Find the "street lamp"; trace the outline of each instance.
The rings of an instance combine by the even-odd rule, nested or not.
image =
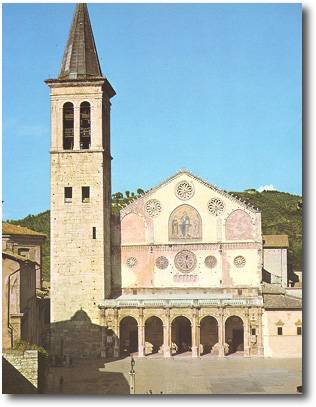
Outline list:
[[[136,373],[134,369],[135,363],[135,361],[132,355],[131,356],[131,369],[129,373],[130,377],[130,394],[135,394],[135,373]]]

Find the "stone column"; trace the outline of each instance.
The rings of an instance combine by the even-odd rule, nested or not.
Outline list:
[[[165,316],[163,328],[163,349],[164,357],[169,358],[171,355],[171,331],[170,314],[170,310],[168,307],[165,312]]]
[[[219,311],[218,331],[218,342],[220,346],[219,347],[219,357],[224,357],[225,355],[224,349],[225,337],[225,330],[224,317],[224,313],[223,308],[220,308]]]
[[[118,313],[118,309],[115,308],[114,311],[114,322],[113,326],[114,336],[114,343],[113,356],[115,357],[119,357],[120,344],[120,340],[119,336],[120,334],[119,330]]]
[[[264,355],[263,338],[262,318],[262,308],[258,308],[258,325],[257,342],[258,356],[262,356]]]
[[[55,150],[59,147],[62,148],[61,143],[62,145],[63,134],[57,130],[58,122],[60,119],[60,107],[58,106],[58,102],[54,99],[52,97],[51,102],[51,149]]]
[[[200,337],[199,333],[200,327],[197,320],[198,318],[198,311],[199,310],[195,309],[193,311],[193,319],[191,327],[192,329],[192,357],[199,357],[199,351]]]
[[[62,150],[63,148],[63,104],[66,102],[56,101],[56,104],[54,108],[51,113],[54,114],[51,118],[51,130],[55,132],[55,136],[53,133],[52,136],[52,143],[55,138],[55,143],[56,144],[51,146],[52,149]]]
[[[250,355],[250,343],[249,345],[250,339],[250,331],[249,333],[250,328],[249,319],[249,310],[250,309],[246,308],[244,314],[244,357],[249,357]]]
[[[144,325],[143,308],[141,308],[139,309],[138,328],[138,357],[144,357],[145,340],[144,336]]]
[[[90,112],[91,126],[91,147],[92,149],[97,148],[102,148],[102,141],[103,133],[102,129],[103,125],[102,120],[103,120],[102,107],[102,99],[103,98],[99,97],[93,100],[93,103],[90,104],[90,108],[91,108]]]
[[[74,101],[74,150],[79,150],[80,148],[80,103],[76,101],[75,103]]]
[[[106,329],[104,325],[102,326],[101,327],[101,356],[102,358],[106,358],[107,357],[106,350],[107,340]]]
[[[111,148],[110,144],[111,140],[110,135],[110,127],[111,107],[111,103],[109,99],[106,99],[105,106],[105,121],[104,132],[105,130],[104,139],[104,148],[110,155],[110,148]]]

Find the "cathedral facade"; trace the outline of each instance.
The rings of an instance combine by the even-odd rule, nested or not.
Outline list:
[[[288,295],[281,285],[264,283],[262,274],[264,253],[260,211],[183,169],[122,209],[118,218],[111,214],[110,100],[116,93],[101,71],[86,4],[78,4],[76,9],[59,77],[45,81],[51,89],[52,138],[51,153],[51,348],[52,354],[72,354],[79,356],[117,357],[126,354],[135,353],[140,357],[155,354],[168,357],[183,353],[196,357],[209,354],[221,357],[234,353],[246,356],[274,356],[283,352],[287,356],[299,356],[301,352],[301,300]]]

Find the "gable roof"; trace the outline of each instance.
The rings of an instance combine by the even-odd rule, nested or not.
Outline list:
[[[195,180],[204,185],[210,189],[226,197],[247,209],[255,213],[259,213],[260,211],[259,209],[254,207],[249,203],[240,199],[240,198],[226,191],[219,188],[215,185],[211,184],[199,177],[195,175],[190,171],[186,169],[181,169],[174,174],[163,181],[156,186],[152,188],[140,197],[137,197],[127,205],[120,210],[123,211],[127,208],[135,204],[136,200],[143,199],[143,197],[149,197],[152,193],[156,191],[163,186],[173,181],[177,177],[183,174]]]
[[[263,282],[261,285],[261,289],[263,294],[285,294],[285,289],[282,287],[276,284],[266,283],[268,282]]]
[[[284,294],[265,294],[263,295],[264,307],[266,309],[301,309],[302,307],[302,301],[301,299]]]
[[[288,235],[284,235],[286,234],[282,235],[264,235],[262,236],[263,240],[263,247],[266,248],[270,248],[268,247],[274,248],[278,248],[278,247],[282,248],[286,248],[289,247],[289,242]]]
[[[30,236],[46,238],[46,234],[32,230],[26,227],[21,226],[8,223],[2,222],[2,235],[26,235]]]

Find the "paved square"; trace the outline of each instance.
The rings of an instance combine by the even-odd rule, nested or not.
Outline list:
[[[167,359],[159,358],[135,358],[136,384],[136,394],[145,394],[151,392],[155,394],[213,394],[297,394],[296,387],[302,384],[301,359],[248,359],[240,357],[224,358],[204,357],[196,359],[184,356]],[[129,394],[129,381],[130,357],[106,363],[99,361],[76,361],[73,368],[50,368],[49,381],[47,392],[51,393],[86,394]]]

